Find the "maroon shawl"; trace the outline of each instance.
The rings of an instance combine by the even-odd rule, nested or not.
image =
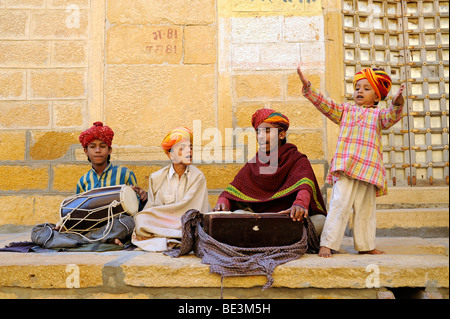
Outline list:
[[[305,189],[310,193],[311,197],[310,204],[308,208],[309,214],[313,215],[318,213],[326,215],[326,207],[311,165],[306,155],[300,153],[295,145],[287,143],[278,148],[278,166],[273,174],[261,174],[261,168],[266,168],[271,164],[261,162],[259,153],[242,168],[220,196],[229,199],[232,205],[231,209],[233,210],[240,206],[233,202],[247,203],[245,205],[250,206],[254,212],[258,213],[263,212],[275,212],[287,209],[291,207],[299,190]]]

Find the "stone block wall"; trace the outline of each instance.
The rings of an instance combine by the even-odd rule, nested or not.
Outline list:
[[[248,159],[254,155],[254,141],[251,128],[251,116],[257,108],[274,108],[286,114],[291,122],[288,137],[311,160],[321,188],[328,168],[329,150],[326,121],[314,107],[301,96],[296,68],[298,61],[302,61],[306,73],[315,86],[323,90],[329,88],[326,80],[328,16],[338,19],[339,15],[328,15],[328,6],[341,1],[313,0],[309,1],[289,0],[190,0],[170,1],[148,0],[0,0],[0,224],[32,225],[43,222],[57,222],[60,202],[75,191],[76,182],[90,167],[78,140],[79,133],[97,121],[102,121],[115,131],[112,158],[113,163],[128,166],[135,172],[141,187],[148,188],[148,175],[169,163],[159,145],[165,134],[175,126],[188,126],[194,130],[195,160],[207,178],[211,206],[215,205],[218,196]]]
[[[77,143],[79,132],[89,125],[88,111],[90,78],[89,71],[91,4],[89,0],[1,0],[0,5],[0,179],[0,224],[21,224],[30,225],[40,222],[57,220],[58,208],[63,198],[74,192],[73,183],[76,177],[86,170],[88,166],[85,162],[77,162],[73,153]],[[60,176],[62,172],[67,173],[65,177]]]

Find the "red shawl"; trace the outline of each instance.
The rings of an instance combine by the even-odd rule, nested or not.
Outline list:
[[[278,148],[278,166],[275,173],[271,174],[260,174],[260,168],[267,167],[271,164],[261,162],[258,154],[242,168],[220,196],[230,199],[232,207],[237,205],[232,201],[239,202],[249,203],[253,211],[257,213],[264,212],[275,212],[287,209],[291,207],[299,190],[305,189],[310,193],[311,197],[310,204],[308,210],[310,216],[318,213],[326,215],[326,207],[311,165],[306,155],[300,153],[295,145],[287,143]]]

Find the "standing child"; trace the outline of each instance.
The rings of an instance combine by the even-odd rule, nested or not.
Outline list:
[[[331,250],[339,250],[352,209],[354,213],[353,221],[354,243],[355,248],[359,253],[374,254],[384,254],[384,252],[375,248],[376,224],[376,197],[387,194],[386,172],[383,164],[382,149],[382,130],[390,128],[401,119],[404,100],[402,94],[405,86],[403,84],[392,100],[392,104],[386,109],[379,109],[377,105],[379,101],[385,99],[390,90],[392,82],[390,78],[384,70],[367,68],[357,73],[353,79],[354,89],[354,103],[346,103],[338,104],[330,99],[326,99],[320,92],[315,89],[302,73],[299,65],[297,71],[303,86],[302,94],[314,104],[316,108],[332,121],[340,126],[339,134],[335,154],[332,160],[327,182],[332,183],[333,187],[328,213],[321,237],[319,256],[324,257],[332,257]]]

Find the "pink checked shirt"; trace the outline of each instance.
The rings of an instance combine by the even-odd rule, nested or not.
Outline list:
[[[354,104],[348,103],[337,104],[329,98],[325,98],[319,91],[312,87],[308,86],[303,86],[303,95],[315,105],[317,109],[332,121],[340,126],[339,134],[335,154],[332,160],[330,170],[326,182],[331,184],[337,180],[341,172],[352,178],[367,182],[376,185],[377,189],[377,196],[387,195],[387,190],[386,171],[383,163],[382,144],[382,130],[390,128],[401,119],[403,105],[397,107],[391,103],[388,109],[380,109],[375,106],[367,106],[361,107]]]

